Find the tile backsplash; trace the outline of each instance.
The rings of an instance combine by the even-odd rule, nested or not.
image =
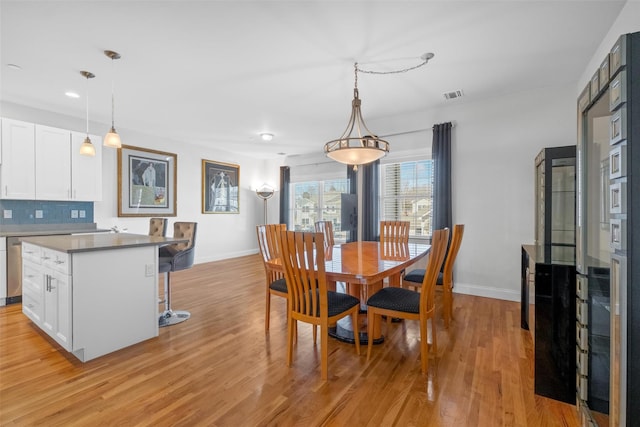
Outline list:
[[[94,202],[58,201],[16,200],[0,200],[0,225],[44,224],[69,224],[94,223]]]

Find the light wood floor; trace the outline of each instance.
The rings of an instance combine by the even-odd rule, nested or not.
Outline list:
[[[454,301],[454,322],[446,331],[438,314],[438,356],[431,356],[428,376],[421,375],[417,324],[410,322],[393,324],[384,344],[374,347],[371,363],[366,363],[366,346],[358,358],[352,345],[329,339],[329,381],[320,381],[319,349],[313,345],[310,326],[301,324],[292,368],[286,366],[286,331],[285,304],[281,298],[273,298],[270,335],[264,335],[264,272],[258,255],[199,265],[173,275],[173,308],[191,310],[192,318],[184,323],[160,330],[159,337],[83,364],[61,350],[34,327],[21,312],[20,304],[0,308],[0,426],[124,426],[145,425],[168,426],[535,426],[578,426],[575,407],[533,395],[532,341],[528,331],[519,329],[519,304],[456,294]]]

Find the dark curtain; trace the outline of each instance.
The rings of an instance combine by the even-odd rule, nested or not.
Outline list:
[[[452,196],[451,173],[451,136],[452,122],[437,124],[433,126],[432,156],[434,165],[433,209],[433,230],[441,229],[447,227],[452,229]]]
[[[289,212],[290,200],[290,194],[289,190],[290,186],[290,167],[286,166],[280,166],[280,195],[279,218],[279,224],[286,224],[288,228],[290,224],[289,222],[290,210]]]
[[[356,204],[356,218],[357,216],[357,188],[358,184],[357,179],[357,170],[354,170],[354,165],[347,165],[347,177],[349,181],[349,194],[353,196],[354,200],[351,202]],[[347,242],[352,242],[358,240],[357,231],[358,233],[357,221],[351,224],[348,229]],[[343,231],[347,229],[343,228],[349,226],[343,222],[342,222]]]
[[[363,235],[361,240],[366,241],[377,241],[379,237],[379,178],[380,162],[379,160],[369,164],[360,166],[362,173],[363,184],[362,189],[363,191],[362,198],[363,214],[362,212],[363,225],[362,229]]]

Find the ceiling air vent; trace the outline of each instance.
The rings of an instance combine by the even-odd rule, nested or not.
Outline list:
[[[462,90],[455,90],[457,91],[453,91],[444,93],[444,96],[446,100],[450,100],[460,98],[464,95],[463,94]]]

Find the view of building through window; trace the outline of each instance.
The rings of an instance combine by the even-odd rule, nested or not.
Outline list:
[[[346,231],[342,231],[341,220],[341,193],[349,193],[349,180],[345,178],[321,181],[301,182],[291,184],[291,191],[292,211],[290,217],[293,224],[292,230],[301,231],[314,231],[315,222],[321,220],[328,221],[332,221],[334,230],[334,238],[337,243],[341,243],[346,241]]]
[[[411,222],[410,236],[418,237],[422,236],[430,237],[432,233],[433,168],[433,160],[424,160],[381,165],[381,185],[380,189],[381,201],[380,220],[399,220]]]

